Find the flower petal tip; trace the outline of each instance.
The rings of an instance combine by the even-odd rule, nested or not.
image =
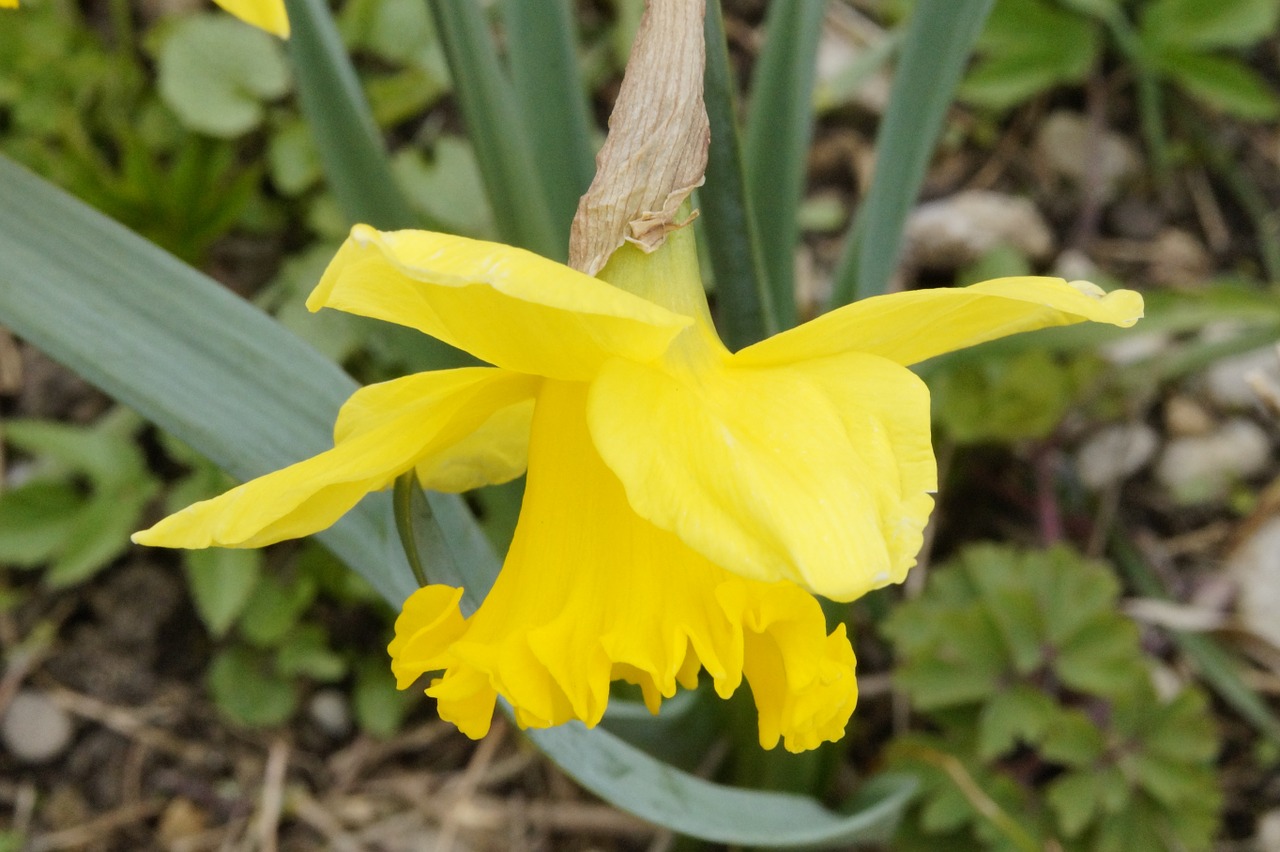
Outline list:
[[[1144,301],[1141,295],[1135,291],[1124,289],[1116,290],[1109,293],[1090,281],[1082,280],[1075,280],[1065,282],[1077,291],[1104,305],[1108,310],[1100,316],[1090,318],[1128,328],[1144,316]]]

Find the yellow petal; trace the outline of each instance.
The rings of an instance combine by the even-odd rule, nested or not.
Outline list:
[[[289,24],[283,0],[213,0],[222,8],[246,22],[282,38],[288,38],[290,30]]]
[[[328,527],[368,493],[388,486],[400,473],[449,453],[502,409],[522,403],[536,391],[538,379],[488,368],[468,368],[415,375],[356,391],[339,416],[338,438],[334,449],[244,484],[218,497],[195,504],[132,536],[136,543],[157,546],[200,548],[211,546],[258,547],[284,539],[307,535]]]
[[[512,370],[563,379],[589,378],[606,358],[618,356],[644,361],[656,358],[691,320],[532,253],[499,244],[422,231],[378,232],[366,226],[356,226],[307,302],[311,310],[327,307],[407,325],[467,351],[484,361]]]
[[[449,452],[431,455],[417,465],[417,474],[422,487],[439,492],[459,493],[484,486],[508,482],[526,471],[530,430],[534,409],[533,399],[528,399],[498,410],[473,432],[449,448]]]
[[[418,478],[424,488],[443,492],[458,493],[482,486],[506,482],[522,474],[526,468],[529,434],[533,411],[533,390],[538,383],[536,379],[511,377],[512,381],[523,387],[512,404],[495,408],[490,417],[442,452],[429,453],[417,463]],[[371,431],[400,416],[401,412],[445,392],[438,373],[424,373],[363,388],[342,407],[335,424],[335,445],[354,434]],[[468,371],[450,371],[466,376]],[[471,417],[470,411],[458,416]]]
[[[1055,278],[1023,277],[996,279],[967,287],[908,291],[861,300],[742,350],[737,357],[740,364],[758,366],[777,365],[853,351],[875,354],[905,366],[948,352],[1024,331],[1092,320],[1128,328],[1143,316],[1143,297],[1134,291],[1120,290],[1107,294],[1088,282],[1067,282]]]
[[[0,8],[18,8],[19,5],[18,0],[0,0]]]
[[[922,382],[905,368],[875,356],[854,353],[782,368],[741,370],[729,362],[655,366],[620,361],[608,363],[592,387],[588,418],[594,443],[609,468],[620,478],[633,509],[718,565],[759,581],[789,580],[826,597],[846,601],[902,578],[915,560],[936,487],[936,470],[931,448],[928,392]]]
[[[549,381],[540,393],[535,413],[526,499],[515,537],[499,578],[480,609],[458,630],[455,591],[429,586],[408,599],[389,652],[401,684],[428,670],[444,670],[426,691],[436,699],[440,715],[474,738],[487,732],[497,694],[510,700],[523,727],[546,727],[577,719],[594,726],[606,709],[612,679],[639,684],[652,711],[681,686],[693,686],[699,666],[707,671],[720,695],[730,695],[746,676],[759,709],[761,744],[770,748],[781,739],[789,750],[801,750],[840,738],[857,698],[853,652],[842,629],[828,635],[821,609],[812,597],[791,583],[755,583],[720,569],[632,512],[620,485],[592,450],[585,423],[586,388]]]

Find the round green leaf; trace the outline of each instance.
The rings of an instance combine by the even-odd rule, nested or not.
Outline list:
[[[238,647],[225,650],[216,657],[208,671],[208,685],[219,711],[236,723],[249,727],[268,727],[282,724],[292,715],[297,703],[296,689],[291,681],[269,672],[262,657],[249,649]]]
[[[198,614],[210,633],[218,637],[223,636],[246,605],[259,581],[262,571],[262,551],[219,548],[185,551],[183,563],[191,596]]]
[[[190,129],[218,137],[233,138],[256,128],[263,119],[263,103],[283,96],[290,89],[290,76],[279,42],[265,33],[224,15],[209,14],[190,17],[178,23],[164,42],[158,56],[158,85],[162,99]]]

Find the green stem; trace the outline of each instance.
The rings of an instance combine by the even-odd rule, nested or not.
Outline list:
[[[1129,62],[1137,77],[1137,100],[1139,111],[1141,132],[1150,154],[1158,185],[1162,187],[1168,187],[1171,173],[1169,148],[1164,130],[1162,114],[1162,93],[1158,77],[1147,55],[1141,39],[1119,6],[1114,6],[1098,12],[1120,51]]]
[[[393,495],[393,509],[397,532],[411,569],[420,586],[428,585],[427,577],[417,545],[414,533],[413,517],[414,505],[414,490],[418,488],[416,472],[411,469],[395,479]]]
[[[1202,119],[1198,116],[1188,116],[1186,124],[1193,136],[1198,150],[1212,171],[1221,179],[1252,222],[1258,244],[1258,248],[1267,278],[1271,283],[1280,283],[1280,221],[1275,210],[1257,184],[1241,169],[1232,153],[1213,143]]]

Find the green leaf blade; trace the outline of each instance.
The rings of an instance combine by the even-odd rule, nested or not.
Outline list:
[[[698,201],[705,215],[700,219],[716,283],[717,325],[726,344],[735,351],[781,330],[773,295],[768,282],[750,196],[746,190],[742,151],[737,125],[733,83],[719,4],[708,4],[705,21],[706,63],[704,94],[711,132],[705,183],[698,191]]]
[[[594,149],[585,86],[578,64],[573,11],[568,0],[503,0],[499,7],[507,37],[506,50],[515,95],[525,125],[557,240],[567,246],[571,222],[579,201],[594,177]]]
[[[816,74],[815,58],[826,3],[818,0],[776,0],[770,5],[766,23],[768,37],[754,73],[752,102],[744,135],[743,152],[747,189],[764,260],[775,313],[782,328],[794,326],[797,318],[793,285],[793,264],[799,229],[797,213],[805,182],[808,151],[813,129],[813,96]]]
[[[917,196],[954,90],[995,0],[919,0],[911,18],[891,90],[890,102],[877,137],[877,167],[868,193],[859,210],[836,272],[832,307],[886,292],[899,254],[907,215]]]
[[[331,189],[350,222],[363,222],[382,229],[410,228],[417,224],[415,215],[394,181],[383,142],[325,0],[285,0],[292,30],[288,45],[297,78],[302,111],[313,134],[319,158]]]
[[[560,261],[566,259],[569,245],[558,236],[552,223],[551,209],[536,174],[533,149],[526,134],[518,102],[510,81],[504,77],[481,6],[469,0],[429,0],[438,33],[443,43],[454,84],[454,93],[476,153],[498,230],[503,241]]]

